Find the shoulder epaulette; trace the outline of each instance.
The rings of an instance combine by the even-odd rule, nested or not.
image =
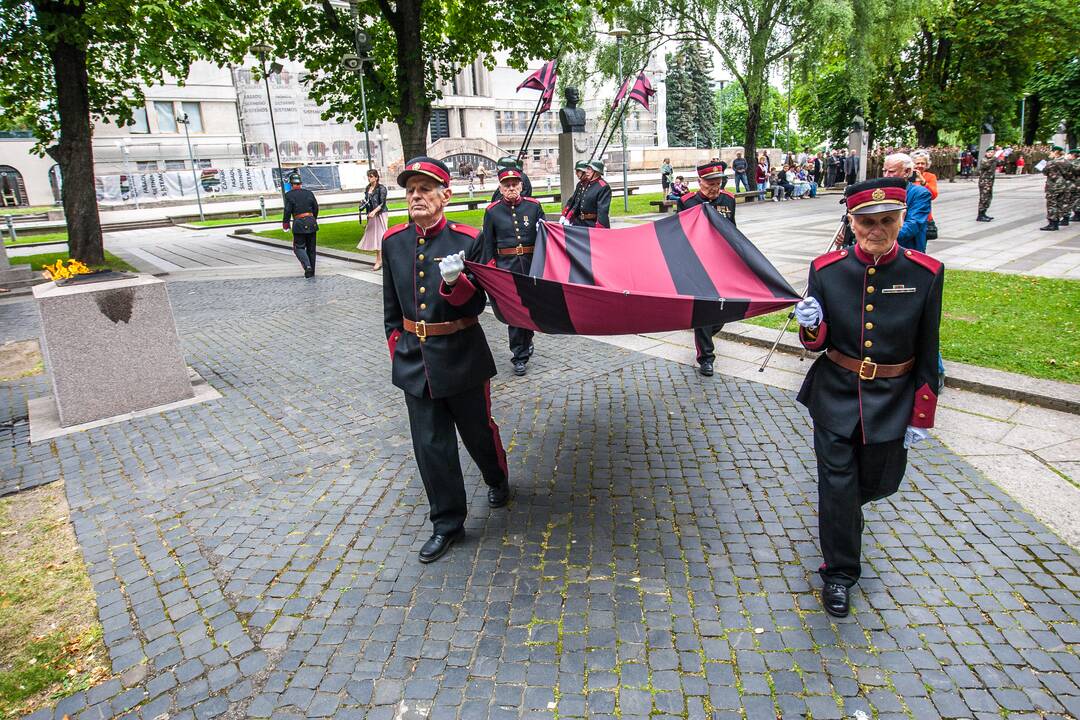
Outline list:
[[[727,189],[721,189],[721,193],[726,195],[732,198],[733,199],[735,199],[735,195],[731,192],[726,190]]]
[[[503,201],[499,200],[493,200],[485,209],[485,210],[489,210],[496,206],[497,205]]]
[[[450,223],[449,226],[451,230],[468,235],[474,239],[478,237],[480,233],[480,230],[474,227],[468,225],[457,223]]]
[[[681,196],[680,200],[685,203],[695,195],[697,194],[696,191],[689,191]]]
[[[604,179],[600,177],[597,181],[597,183],[602,187],[607,187],[608,185]]]
[[[384,240],[395,234],[399,233],[409,227],[410,223],[406,222],[406,223],[399,224],[391,227],[386,231],[383,237]]]
[[[812,264],[815,271],[819,271],[828,266],[846,257],[849,253],[849,251],[845,249],[834,251],[820,256],[815,259]]]
[[[906,258],[925,268],[935,275],[942,269],[943,263],[924,253],[910,249],[906,249],[902,252]]]
[[[530,196],[522,196],[522,199],[526,201],[531,202],[535,204],[540,205],[540,202],[536,199]]]

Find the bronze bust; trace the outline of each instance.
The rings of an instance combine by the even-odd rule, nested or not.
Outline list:
[[[568,87],[564,89],[565,103],[559,114],[562,132],[581,133],[585,133],[586,116],[584,110],[578,107],[579,97],[578,89],[574,87]]]

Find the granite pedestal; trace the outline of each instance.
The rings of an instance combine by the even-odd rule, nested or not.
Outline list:
[[[980,135],[978,157],[976,160],[976,165],[982,160],[987,149],[995,144],[996,134],[994,133],[987,133],[985,132]]]
[[[31,271],[30,265],[12,266],[7,256],[6,247],[0,241],[0,288],[7,290],[32,286],[37,282],[37,275]]]
[[[60,287],[51,282],[34,287],[33,292],[40,315],[45,362],[51,377],[61,427],[67,427],[190,399],[195,395],[181,349],[164,281],[147,275],[132,278],[98,283]]]

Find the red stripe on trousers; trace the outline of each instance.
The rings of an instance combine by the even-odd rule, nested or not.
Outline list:
[[[504,478],[508,481],[509,477],[508,472],[508,466],[504,449],[501,440],[498,427],[491,413],[490,381],[486,381],[484,388],[485,402],[489,428],[491,430],[499,465],[504,474]]]

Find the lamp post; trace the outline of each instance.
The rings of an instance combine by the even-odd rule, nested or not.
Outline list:
[[[182,117],[176,119],[185,127],[185,137],[189,156],[192,166],[192,171],[199,212],[200,222],[205,220],[201,198],[199,174],[197,168],[191,145],[189,130],[190,120],[188,113],[183,113]]]
[[[280,73],[282,66],[274,61],[267,66],[267,60],[273,49],[267,45],[255,45],[250,49],[259,58],[259,69],[265,84],[272,135],[277,163],[279,189],[282,199],[283,209],[285,204],[284,176],[273,113],[272,100],[268,78],[271,73]]]
[[[624,212],[629,213],[628,174],[628,153],[625,123],[625,113],[621,113],[620,118],[620,129],[622,152],[622,168],[624,207]],[[622,48],[623,38],[630,34],[628,29],[620,27],[609,29],[608,34],[616,37],[617,51],[617,70],[619,79],[623,77],[622,58]]]
[[[791,120],[790,116],[791,108],[791,70],[792,56],[789,52],[787,56],[787,113],[786,111],[787,136],[786,140],[789,152],[793,151],[791,137]]]
[[[721,153],[722,156],[722,149],[724,145],[723,140],[723,90],[726,81],[720,79],[719,84],[719,141]]]

